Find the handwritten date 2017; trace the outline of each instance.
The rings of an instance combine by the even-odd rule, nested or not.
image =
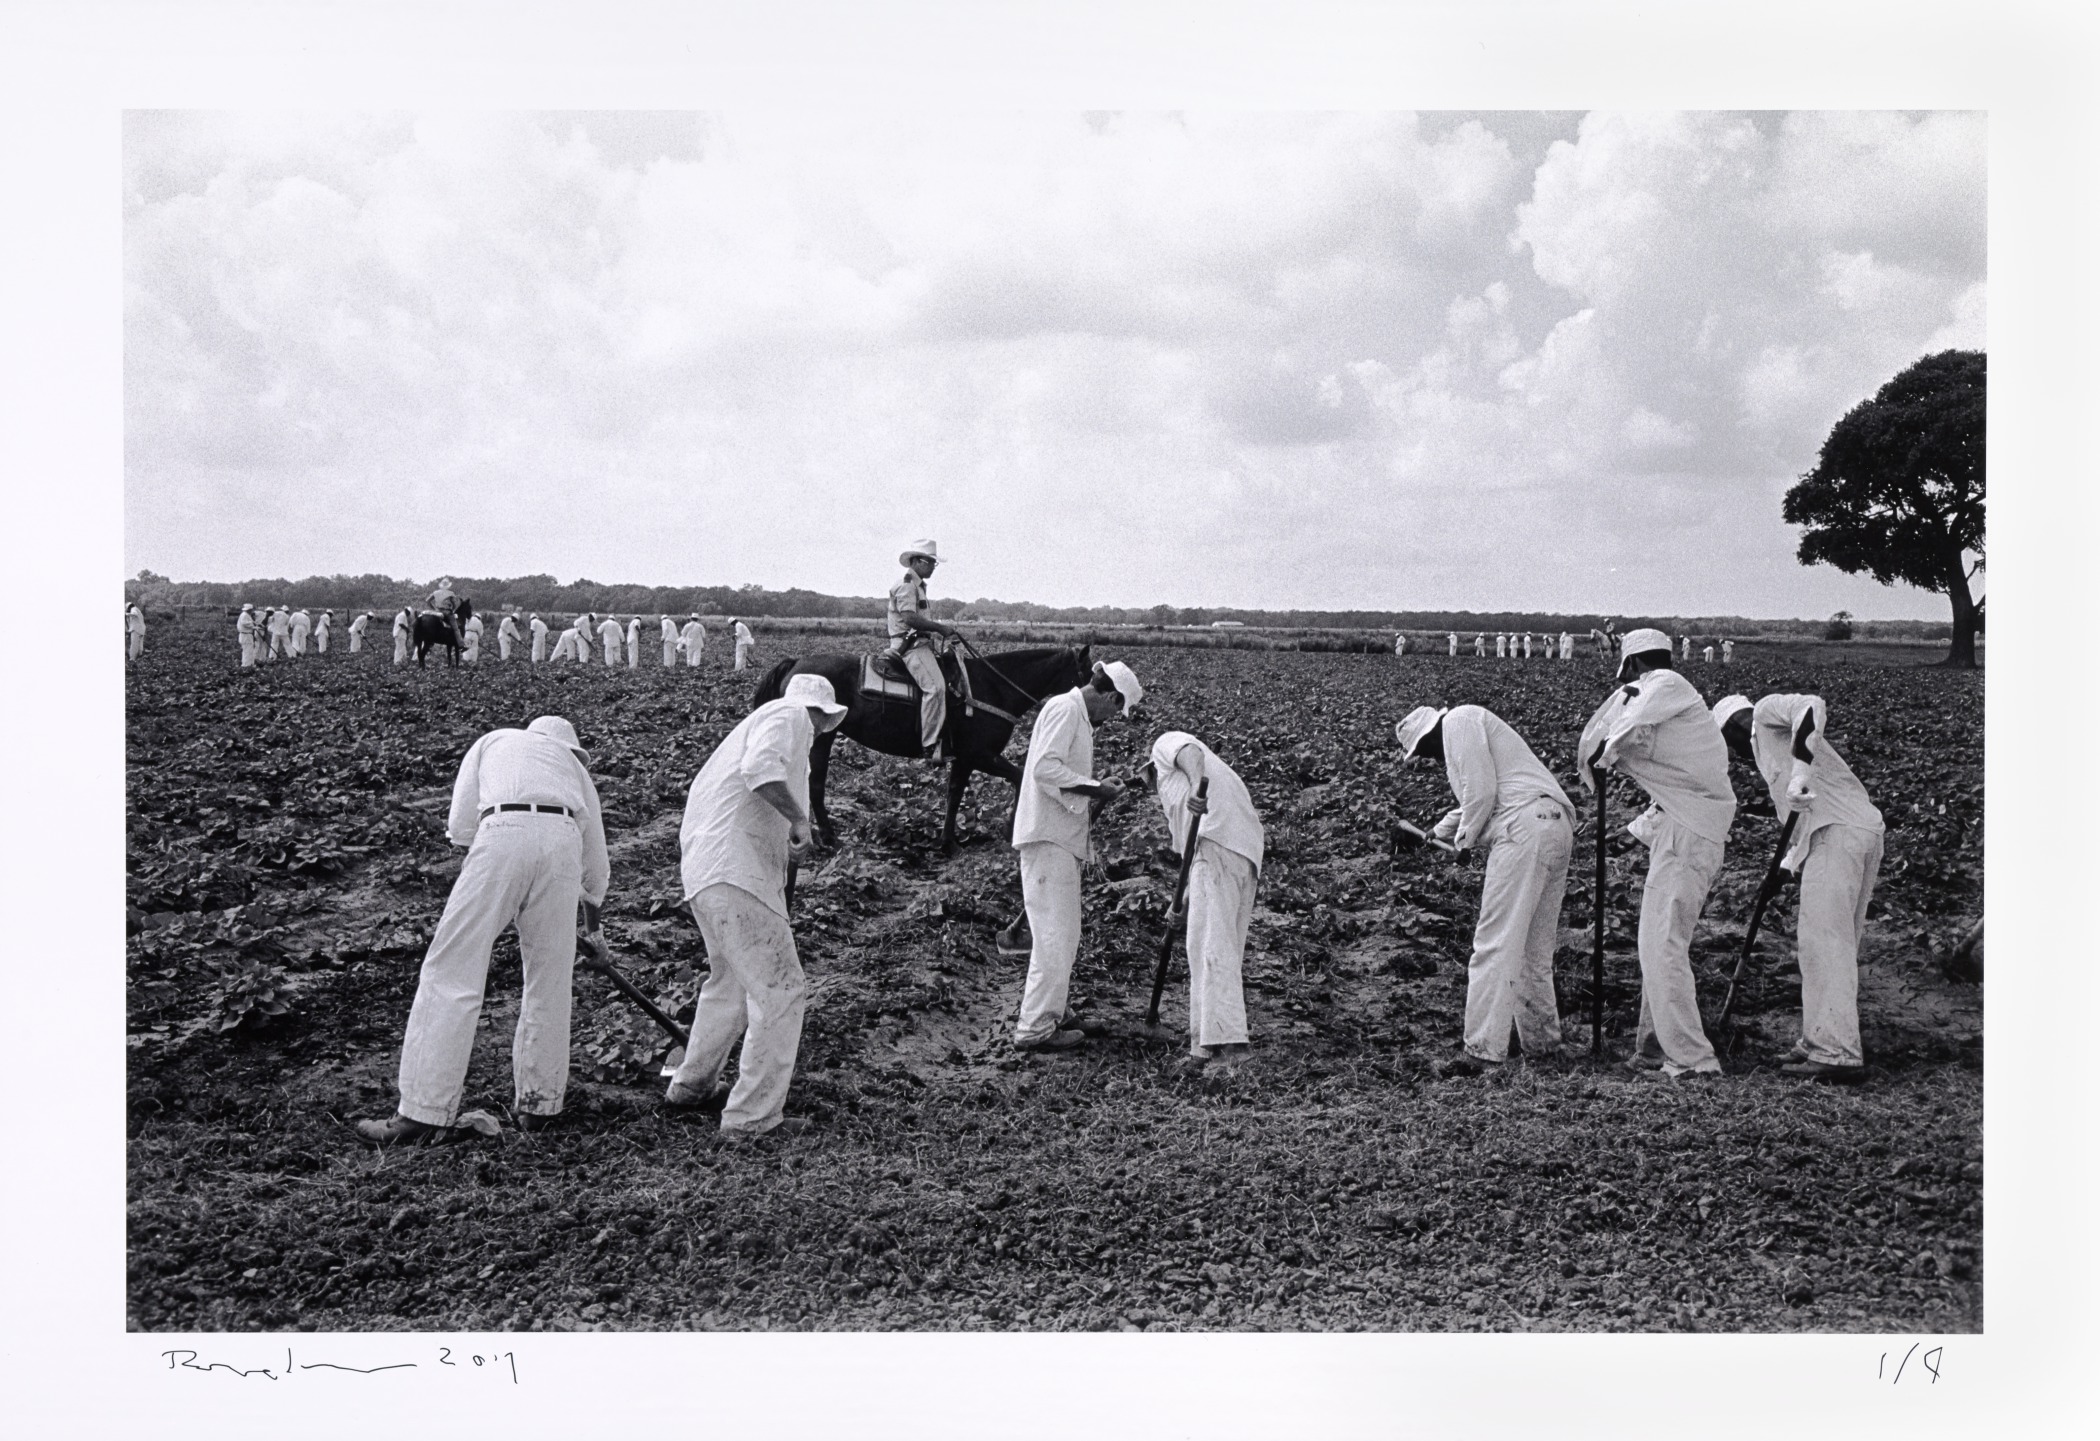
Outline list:
[[[463,1369],[494,1375],[506,1374],[514,1386],[519,1381],[514,1351],[470,1352],[461,1347],[437,1346],[434,1360],[426,1362],[402,1361],[373,1366],[356,1366],[328,1361],[296,1362],[292,1348],[287,1348],[282,1366],[239,1366],[225,1361],[206,1361],[196,1349],[173,1349],[162,1352],[168,1370],[226,1374],[239,1378],[262,1377],[272,1382],[315,1371],[367,1375],[414,1369],[429,1366]]]

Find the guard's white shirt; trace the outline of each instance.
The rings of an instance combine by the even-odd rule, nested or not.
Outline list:
[[[1804,717],[1813,714],[1816,728],[1807,745],[1813,757],[1805,772],[1814,797],[1796,827],[1783,867],[1799,871],[1808,853],[1810,840],[1818,830],[1833,823],[1853,826],[1879,834],[1884,831],[1884,819],[1853,772],[1830,743],[1826,733],[1826,704],[1819,695],[1771,694],[1756,702],[1752,712],[1751,741],[1758,771],[1768,786],[1777,815],[1785,816],[1792,808],[1785,793],[1797,761],[1792,752],[1793,738]]]
[[[593,904],[604,900],[610,874],[599,798],[592,779],[575,753],[554,738],[526,730],[500,729],[483,736],[467,753],[455,784],[448,822],[448,837],[455,846],[470,846],[486,808],[503,803],[557,804],[570,810],[581,837],[582,891]]]
[[[1189,798],[1194,794],[1196,762],[1200,760],[1200,774],[1209,781],[1205,813],[1199,826],[1199,836],[1248,859],[1258,872],[1263,858],[1264,830],[1244,781],[1204,743],[1188,732],[1169,731],[1156,739],[1151,750],[1158,797],[1176,848],[1186,844]]]
[[[1728,777],[1725,745],[1704,701],[1691,682],[1674,670],[1654,670],[1613,691],[1584,728],[1578,746],[1578,765],[1585,767],[1602,742],[1604,768],[1620,770],[1640,783],[1658,808],[1697,835],[1723,846],[1734,816],[1735,798]],[[1646,843],[1652,833],[1653,822],[1644,814],[1628,830]]]
[[[1544,798],[1573,811],[1564,790],[1519,734],[1503,720],[1481,706],[1468,704],[1451,708],[1442,720],[1442,741],[1448,782],[1458,801],[1458,827],[1451,843],[1460,849],[1474,848],[1505,812]]]
[[[680,832],[682,886],[688,902],[709,885],[728,884],[750,893],[782,917],[787,915],[784,893],[791,827],[788,819],[756,793],[760,785],[781,781],[806,815],[808,808],[808,761],[815,730],[806,704],[784,697],[759,707],[738,724],[714,751],[690,787]]]
[[[1017,800],[1012,843],[1015,848],[1038,842],[1054,844],[1084,862],[1090,858],[1090,798],[1067,788],[1078,785],[1092,785],[1093,728],[1081,689],[1075,688],[1046,701],[1034,727]]]

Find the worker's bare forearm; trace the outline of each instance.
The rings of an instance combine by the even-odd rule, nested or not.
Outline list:
[[[784,781],[769,781],[755,787],[755,793],[793,825],[807,824],[809,818]]]

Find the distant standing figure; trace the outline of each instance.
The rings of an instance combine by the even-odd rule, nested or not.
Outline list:
[[[392,628],[392,635],[394,646],[392,663],[398,667],[407,661],[412,624],[410,611],[405,607],[395,615]]]
[[[626,633],[627,663],[630,670],[637,668],[639,663],[640,625],[639,616],[630,619]]]
[[[1396,635],[1393,652],[1397,656],[1403,656],[1406,652],[1406,637],[1404,633]]]
[[[1450,633],[1448,637],[1448,656],[1455,658],[1459,653],[1459,638],[1457,633]]]
[[[1476,657],[1485,657],[1485,633],[1476,633],[1473,650]]]
[[[280,656],[288,657],[290,653],[290,617],[287,609],[281,605],[271,613],[269,620],[269,647],[268,658],[273,660]]]
[[[688,668],[697,668],[701,666],[705,643],[705,627],[699,615],[693,615],[683,627],[678,644],[684,651]]]
[[[464,647],[460,658],[465,662],[471,664],[478,664],[481,640],[484,630],[483,618],[478,613],[470,615],[463,628]]]
[[[322,655],[327,654],[332,623],[332,610],[324,609],[315,624],[314,641],[316,652]]]
[[[665,669],[675,666],[679,643],[679,628],[672,618],[665,614],[660,619],[662,654],[662,664]]]
[[[1715,648],[1710,644],[1702,647],[1702,658],[1704,662],[1711,664],[1715,657]]]
[[[312,627],[312,618],[306,609],[302,608],[292,614],[290,618],[290,654],[296,657],[306,656],[310,634]]]
[[[755,638],[746,624],[739,618],[732,622],[735,643],[734,670],[739,671],[746,669],[750,653],[755,646]]]
[[[574,657],[580,663],[589,663],[593,658],[592,644],[595,632],[594,616],[587,612],[573,619],[569,632],[574,638]]]
[[[615,619],[608,617],[598,625],[598,634],[603,652],[604,663],[608,668],[616,667],[621,663],[623,654],[623,629]]]
[[[1505,634],[1498,633],[1496,637],[1496,658],[1506,658],[1507,652],[1507,638]]]
[[[548,627],[546,622],[535,612],[530,616],[528,626],[531,636],[530,661],[535,664],[545,662],[547,655],[547,643]]]
[[[357,654],[361,652],[363,641],[368,629],[371,618],[370,613],[360,612],[351,622],[348,627],[349,645],[348,649],[351,654]]]
[[[237,622],[237,635],[240,647],[242,669],[252,669],[256,663],[259,644],[258,624],[252,603],[243,603]]]
[[[1522,657],[1528,659],[1532,657],[1532,634],[1526,631],[1522,638]]]
[[[1680,659],[1690,660],[1692,647],[1692,638],[1687,635],[1681,638],[1681,646]]]
[[[126,651],[128,660],[135,661],[142,655],[145,642],[145,618],[139,605],[134,602],[127,606],[125,619],[127,646]]]
[[[1568,661],[1573,658],[1574,650],[1574,638],[1572,633],[1564,631],[1559,638],[1559,660]]]
[[[510,659],[513,646],[519,642],[521,638],[517,615],[513,612],[506,612],[499,621],[498,632],[499,659],[506,662]]]
[[[1732,664],[1735,644],[1731,639],[1724,639],[1721,648],[1721,658],[1724,665]]]

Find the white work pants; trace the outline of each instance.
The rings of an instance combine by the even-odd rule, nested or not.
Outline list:
[[[675,666],[678,645],[677,639],[665,639],[662,644],[662,664],[664,668],[671,668]]]
[[[543,663],[546,659],[546,638],[544,633],[538,633],[533,636],[530,657],[532,663]]]
[[[1860,827],[1832,823],[1813,834],[1803,866],[1798,914],[1797,949],[1802,981],[1803,1020],[1802,1041],[1807,1059],[1829,1065],[1862,1065],[1857,1006],[1857,955],[1869,902],[1882,857],[1883,835]]]
[[[1572,844],[1572,826],[1567,811],[1556,801],[1542,798],[1511,809],[1495,820],[1469,967],[1463,1043],[1467,1054],[1496,1064],[1507,1060],[1512,1025],[1526,1055],[1547,1055],[1559,1048],[1561,1036],[1553,977],[1553,960]]]
[[[936,654],[931,646],[922,644],[902,652],[904,666],[921,688],[922,750],[930,751],[940,738],[945,716],[945,683]]]
[[[557,640],[552,657],[557,661],[565,659],[574,660],[579,657],[574,633],[565,631]]]
[[[1017,1043],[1041,1039],[1057,1029],[1066,1012],[1071,975],[1078,950],[1081,928],[1081,861],[1069,851],[1049,842],[1030,842],[1018,847],[1024,906],[1032,936],[1030,959],[1015,1034]]]
[[[1638,934],[1642,997],[1636,1036],[1636,1054],[1664,1060],[1664,1070],[1674,1075],[1688,1070],[1720,1072],[1720,1065],[1703,1030],[1689,954],[1690,942],[1709,889],[1722,861],[1723,846],[1698,835],[1665,814],[1659,814],[1650,847],[1650,861],[1642,895]]]
[[[289,635],[273,633],[270,637],[268,658],[273,660],[279,657],[289,658],[290,652]]]
[[[294,630],[291,637],[290,654],[296,657],[302,657],[307,653],[308,645],[308,632]]]
[[[350,632],[348,649],[350,654],[358,654],[361,650],[363,637],[361,632]]]
[[[406,1031],[399,1073],[401,1115],[432,1125],[451,1125],[456,1118],[483,996],[492,946],[503,929],[515,922],[522,956],[523,994],[512,1050],[516,1110],[548,1116],[561,1111],[568,1077],[572,972],[581,877],[581,848],[577,824],[566,816],[519,812],[494,814],[480,824],[426,955]]]
[[[393,664],[398,665],[404,664],[408,657],[409,645],[409,636],[407,632],[396,631],[393,637],[394,641]]]
[[[1249,859],[1208,839],[1200,839],[1189,879],[1186,943],[1190,970],[1189,1003],[1191,1045],[1207,1047],[1244,1043],[1248,1040],[1242,981],[1245,942],[1254,904],[1259,873]]]
[[[510,658],[513,644],[513,637],[499,630],[498,636],[499,660],[507,662]]]
[[[701,668],[704,651],[702,646],[698,644],[689,644],[686,648],[686,660],[688,668]]]
[[[252,637],[240,637],[241,663],[242,668],[253,668],[256,663],[258,648],[256,640]]]
[[[639,639],[629,641],[627,648],[627,665],[630,670],[637,669],[639,662]]]
[[[617,667],[621,663],[622,653],[621,644],[617,641],[609,645],[602,646],[604,664],[609,668]]]
[[[462,661],[469,664],[478,664],[480,643],[478,637],[470,637],[467,642],[461,654]]]
[[[741,671],[746,670],[748,654],[756,642],[739,641],[735,644],[734,670]]]
[[[705,887],[691,899],[692,912],[701,929],[709,957],[709,975],[698,996],[689,1047],[673,1079],[706,1095],[718,1081],[732,1046],[742,1037],[738,1077],[721,1114],[723,1132],[765,1132],[779,1125],[798,1054],[805,1009],[806,981],[787,921],[746,890],[725,883]]]
[[[145,642],[144,631],[128,632],[127,643],[127,655],[129,660],[136,661],[143,653]]]

